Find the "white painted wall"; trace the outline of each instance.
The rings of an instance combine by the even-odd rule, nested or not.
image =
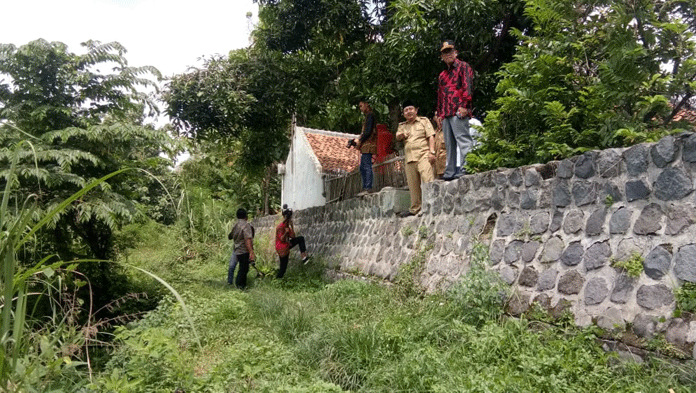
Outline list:
[[[302,127],[296,127],[293,134],[291,146],[286,163],[285,173],[282,178],[282,183],[281,204],[286,204],[293,209],[303,209],[315,206],[320,206],[325,205],[327,199],[323,196],[324,186],[320,163],[312,151]]]

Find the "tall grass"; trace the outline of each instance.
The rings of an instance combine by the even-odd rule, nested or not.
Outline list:
[[[221,255],[208,259],[199,256],[177,270],[180,285],[185,285],[184,298],[191,307],[193,320],[202,330],[204,350],[195,353],[187,347],[189,333],[182,326],[184,314],[168,300],[141,321],[130,325],[117,333],[120,349],[107,369],[94,384],[102,391],[108,386],[119,392],[173,391],[177,386],[189,391],[234,392],[460,392],[604,392],[673,391],[680,393],[695,391],[694,363],[673,364],[651,357],[643,364],[622,362],[602,350],[593,331],[506,317],[503,312],[504,288],[497,277],[485,269],[486,251],[476,246],[469,271],[448,293],[428,295],[419,290],[405,292],[397,285],[389,287],[355,281],[326,282],[322,280],[323,263],[320,256],[305,267],[293,255],[284,280],[269,278],[253,280],[248,291],[238,291],[225,286],[226,260]],[[272,239],[258,236],[255,247],[264,250]],[[153,386],[128,386],[134,380],[150,380]]]
[[[20,155],[15,154],[8,171],[3,174],[5,182],[0,205],[0,259],[3,263],[0,278],[2,296],[0,307],[0,391],[28,391],[71,390],[85,385],[91,377],[91,372],[86,377],[84,365],[90,370],[89,363],[82,360],[80,348],[94,335],[93,326],[79,328],[72,322],[74,309],[64,312],[49,294],[64,291],[61,282],[54,286],[52,280],[58,269],[70,271],[80,262],[101,262],[91,260],[57,261],[54,256],[46,256],[30,267],[20,267],[16,257],[18,252],[28,242],[59,213],[94,188],[129,169],[118,170],[91,182],[45,214],[36,222],[34,218],[37,207],[35,197],[31,196],[20,203],[13,191],[18,183],[16,173]],[[44,316],[38,321],[28,307],[30,297],[44,295],[49,299],[52,315]],[[180,295],[165,281],[141,268],[134,268],[149,275],[166,287],[181,303],[182,309],[187,310]],[[13,200],[15,207],[9,206]]]

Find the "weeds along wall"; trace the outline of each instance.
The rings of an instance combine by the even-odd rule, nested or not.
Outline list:
[[[424,185],[423,215],[419,217],[397,218],[394,213],[393,194],[400,191],[387,189],[365,197],[295,212],[296,230],[306,238],[310,252],[326,257],[331,269],[395,280],[401,266],[411,260],[425,244],[432,248],[423,261],[420,283],[429,291],[443,290],[467,272],[473,242],[480,241],[489,247],[490,265],[514,290],[508,306],[512,314],[523,314],[535,303],[557,316],[570,310],[579,326],[595,323],[606,330],[630,330],[639,337],[650,339],[659,335],[696,358],[696,320],[691,309],[679,306],[679,295],[696,298],[696,194],[696,133],[664,137],[657,143],[637,145],[629,148],[588,152],[566,160],[512,169],[505,169],[470,175],[451,182],[436,181]],[[258,228],[271,231],[278,217],[268,217],[254,221]]]

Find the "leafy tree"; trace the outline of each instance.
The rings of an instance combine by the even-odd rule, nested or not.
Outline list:
[[[568,2],[557,0],[528,0],[525,13],[533,22],[533,34],[518,31],[514,32],[521,43],[513,61],[505,65],[500,72],[502,79],[497,86],[496,108],[488,113],[480,149],[469,157],[469,165],[477,170],[516,166],[567,157],[587,150],[620,146],[657,138],[680,127],[671,121],[677,110],[687,104],[693,95],[696,67],[693,14],[693,3],[676,1],[631,1],[617,0]]]
[[[0,44],[0,165],[0,183],[18,182],[19,196],[15,202],[20,207],[26,198],[35,198],[38,203],[37,218],[91,181],[122,168],[138,168],[158,172],[165,171],[169,161],[159,155],[171,147],[170,140],[165,131],[142,125],[145,112],[154,113],[155,108],[150,97],[144,90],[156,87],[152,77],[160,77],[159,71],[152,67],[129,67],[124,57],[125,49],[118,43],[102,44],[93,40],[84,43],[86,54],[71,53],[65,44],[38,40],[19,47],[9,44]],[[136,200],[146,195],[153,182],[140,171],[128,171],[87,194],[56,216],[48,230],[40,234],[33,249],[27,249],[23,258],[30,262],[39,255],[58,254],[64,261],[78,257],[108,259],[112,254],[113,230],[123,223],[133,220],[142,215],[142,210]],[[94,284],[108,286],[112,279],[109,265],[100,265],[91,277]],[[8,164],[16,154],[20,159],[17,175],[9,173]],[[111,69],[111,73],[103,73],[99,69]],[[26,139],[30,144],[18,143]]]

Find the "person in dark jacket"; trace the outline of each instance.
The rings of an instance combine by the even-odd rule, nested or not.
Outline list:
[[[365,117],[360,137],[357,143],[356,148],[361,151],[360,170],[362,181],[362,185],[363,191],[357,195],[362,196],[367,194],[372,191],[373,185],[373,176],[372,161],[373,155],[377,155],[377,141],[376,120],[375,115],[370,105],[365,98],[359,102],[359,108]]]

